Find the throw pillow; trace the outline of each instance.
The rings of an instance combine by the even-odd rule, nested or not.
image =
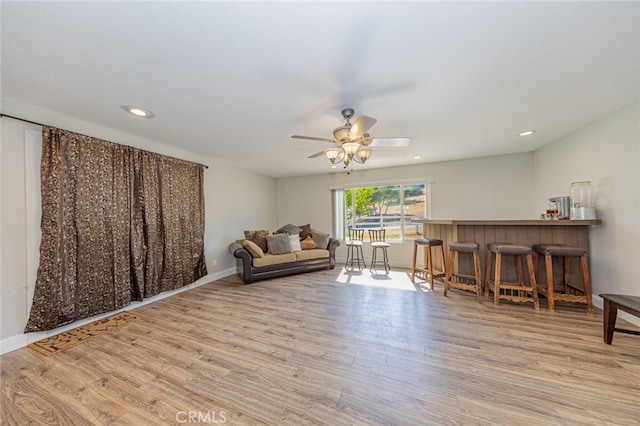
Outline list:
[[[302,250],[306,250],[313,249],[317,248],[317,245],[310,235],[300,242],[300,243]]]
[[[317,244],[317,247],[322,249],[326,249],[328,245],[329,234],[324,233],[320,232],[312,232],[312,237],[313,241]]]
[[[289,235],[290,242],[292,251],[294,252],[301,251],[301,245],[300,240],[297,234],[293,234],[295,235]]]
[[[245,229],[244,234],[246,240],[252,241],[256,235],[258,235],[265,236],[269,234],[269,230],[246,230]]]
[[[305,224],[307,225],[302,225],[298,227],[302,230],[300,233],[300,240],[303,240],[312,235],[310,234],[312,233],[310,224]]]
[[[265,236],[257,234],[254,237],[251,241],[261,248],[262,251],[266,253],[268,250],[268,245]]]
[[[260,258],[264,257],[264,253],[262,249],[257,245],[253,242],[248,240],[244,240],[242,244],[251,254],[253,258],[254,257]]]
[[[285,233],[280,233],[266,236],[268,246],[268,250],[270,253],[275,255],[280,254],[292,253],[291,243],[290,242],[289,235]]]
[[[298,234],[303,230],[301,229],[295,225],[292,224],[288,224],[275,231],[274,234],[286,233],[292,235],[296,235]]]

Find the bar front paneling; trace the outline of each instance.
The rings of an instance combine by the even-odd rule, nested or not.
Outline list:
[[[564,244],[583,248],[589,250],[589,240],[588,233],[590,228],[601,224],[600,220],[476,220],[419,220],[414,223],[422,223],[424,237],[443,239],[446,252],[450,243],[456,241],[471,241],[479,244],[484,280],[485,257],[486,245],[493,242],[518,244],[531,247],[536,244]],[[472,259],[468,256],[459,256],[458,267],[463,273],[471,273],[473,269]],[[504,264],[502,272],[504,279],[515,280],[515,270],[513,263]],[[562,264],[560,259],[554,259],[554,267],[555,281],[560,282],[562,275]],[[580,285],[579,269],[577,263],[572,265],[571,282]],[[542,271],[545,262],[541,261],[538,266],[538,272]],[[440,268],[439,260],[436,256],[436,264]]]

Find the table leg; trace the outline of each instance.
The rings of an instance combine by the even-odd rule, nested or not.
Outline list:
[[[617,308],[611,306],[611,304],[609,300],[605,298],[604,300],[603,325],[604,343],[611,345],[617,316]]]

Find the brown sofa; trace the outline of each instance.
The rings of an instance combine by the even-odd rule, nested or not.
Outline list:
[[[335,239],[329,236],[326,248],[317,248],[281,254],[264,253],[262,257],[255,256],[244,246],[239,242],[232,243],[228,249],[236,258],[238,274],[245,284],[260,280],[325,269],[333,269],[335,265],[335,249],[341,244]]]

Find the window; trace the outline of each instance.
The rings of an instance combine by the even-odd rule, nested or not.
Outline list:
[[[423,225],[410,223],[413,218],[426,218],[429,201],[429,184],[403,184],[355,187],[335,190],[333,195],[335,234],[338,238],[343,239],[349,228],[382,228],[386,230],[386,240],[395,240],[414,239],[419,237]],[[368,238],[367,232],[364,238]]]

